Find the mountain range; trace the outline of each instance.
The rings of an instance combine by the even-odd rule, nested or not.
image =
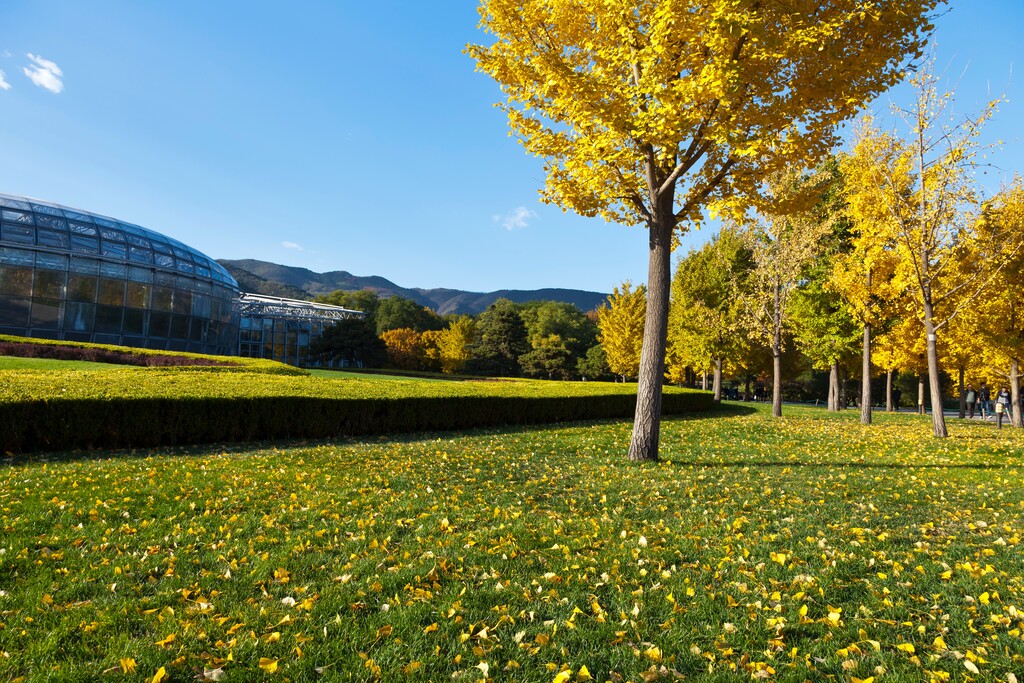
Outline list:
[[[345,271],[317,273],[305,268],[287,266],[254,259],[229,260],[221,258],[218,262],[237,280],[243,292],[306,300],[338,290],[351,291],[369,289],[384,297],[396,295],[411,299],[442,314],[477,314],[485,310],[500,297],[519,303],[541,300],[559,301],[573,304],[584,311],[591,311],[606,301],[607,294],[582,290],[550,288],[531,290],[501,290],[485,293],[443,288],[426,289],[402,287],[381,276],[357,276]]]

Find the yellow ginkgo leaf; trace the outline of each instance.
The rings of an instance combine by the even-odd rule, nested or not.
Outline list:
[[[566,683],[570,678],[572,674],[570,670],[563,670],[556,675],[551,683]]]
[[[911,654],[915,654],[915,648],[913,644],[907,643],[901,643],[896,645],[897,649]]]
[[[176,639],[176,635],[172,633],[162,640],[156,641],[156,645],[163,647],[170,645]]]
[[[657,646],[653,646],[644,651],[644,655],[645,655],[650,659],[655,662],[661,662],[663,657],[662,651]]]
[[[169,678],[164,667],[160,667],[155,673],[151,679],[149,683],[161,683]]]
[[[119,662],[122,672],[128,674],[134,673],[136,669],[136,661],[132,658],[121,658]]]
[[[261,657],[259,661],[259,668],[269,673],[275,673],[278,669],[278,660],[264,657]]]
[[[582,665],[576,675],[578,681],[589,681],[593,679],[588,669],[585,665]]]

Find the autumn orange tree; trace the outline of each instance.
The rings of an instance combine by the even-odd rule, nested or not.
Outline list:
[[[670,256],[676,237],[710,213],[733,212],[758,196],[762,179],[790,165],[811,166],[835,145],[836,125],[854,116],[863,104],[897,82],[907,59],[919,56],[932,11],[944,0],[791,0],[785,3],[737,0],[482,0],[480,27],[494,38],[492,44],[467,46],[478,67],[500,84],[511,129],[530,153],[544,158],[547,177],[542,199],[584,215],[648,228],[648,304],[635,419],[628,457],[638,461],[658,458],[661,396],[671,273]]]

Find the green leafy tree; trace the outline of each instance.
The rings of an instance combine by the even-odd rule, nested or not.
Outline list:
[[[363,312],[366,319],[375,323],[375,315],[380,302],[380,296],[373,290],[364,289],[351,291],[341,290],[335,290],[329,294],[316,297],[313,301],[329,304]]]
[[[433,311],[421,305],[410,299],[399,296],[392,296],[380,301],[375,316],[377,334],[380,335],[389,330],[406,328],[421,332],[428,330],[439,330],[444,328],[444,321]]]
[[[578,374],[585,380],[604,380],[612,378],[612,373],[608,365],[607,358],[602,346],[598,344],[590,348],[582,358],[578,359],[576,367]]]
[[[845,374],[841,369],[854,358],[858,344],[861,339],[861,327],[843,297],[826,287],[831,268],[831,261],[823,260],[809,270],[807,279],[795,289],[790,300],[790,316],[795,344],[817,370],[829,370],[829,385],[827,403],[829,412],[839,410],[841,406],[840,380]]]
[[[546,338],[534,341],[532,350],[521,356],[519,361],[523,371],[527,376],[551,379],[569,379],[574,366],[573,355],[559,335],[553,334]]]
[[[526,304],[521,307],[520,314],[526,326],[531,344],[535,349],[544,344],[553,335],[557,335],[574,360],[582,355],[597,342],[597,326],[587,315],[576,306],[570,303],[553,301],[541,301]]]
[[[723,228],[712,240],[680,261],[673,279],[668,343],[667,364],[670,378],[679,381],[684,366],[713,370],[713,390],[716,401],[721,401],[724,359],[735,356],[743,340],[740,327],[741,293],[753,264],[751,251],[734,229]]]
[[[320,337],[314,344],[310,353],[322,362],[343,361],[350,365],[362,367],[382,367],[387,357],[386,346],[377,335],[371,322],[363,318],[344,319],[325,329]]]
[[[508,299],[499,299],[477,317],[475,340],[471,348],[471,360],[466,366],[472,373],[498,376],[518,376],[521,371],[519,358],[530,351],[531,347],[529,341],[526,327],[516,305]]]

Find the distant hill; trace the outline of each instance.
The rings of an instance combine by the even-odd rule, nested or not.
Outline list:
[[[357,276],[345,271],[319,273],[303,268],[286,266],[253,259],[222,260],[220,262],[235,278],[243,291],[289,298],[309,298],[339,290],[351,291],[365,289],[376,291],[382,297],[397,295],[411,299],[442,314],[477,314],[485,310],[498,298],[506,298],[517,303],[540,300],[560,301],[574,304],[584,311],[593,310],[606,300],[607,294],[581,290],[548,288],[535,290],[502,290],[484,293],[442,288],[428,289],[402,287],[381,276]]]

